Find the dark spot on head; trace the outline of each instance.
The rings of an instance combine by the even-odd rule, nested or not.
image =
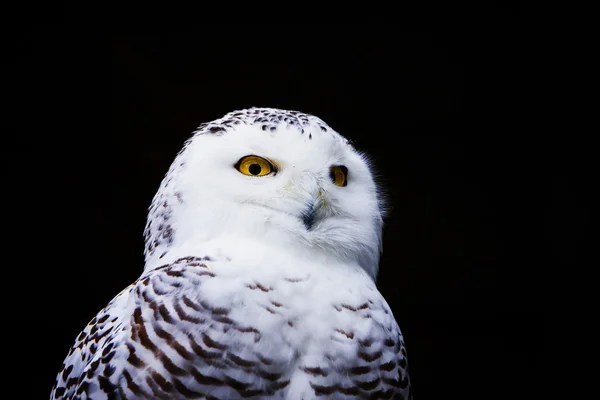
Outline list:
[[[222,127],[218,126],[213,126],[209,128],[210,133],[223,132],[226,130]]]
[[[309,139],[312,139],[312,135],[311,132],[309,135]]]

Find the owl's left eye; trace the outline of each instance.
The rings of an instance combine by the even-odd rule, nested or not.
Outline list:
[[[276,171],[276,170],[272,163],[265,159],[261,157],[254,155],[250,155],[243,157],[236,163],[234,167],[240,172],[245,175],[259,177],[264,176]]]
[[[347,167],[343,166],[344,165],[341,165],[337,166],[331,166],[330,169],[330,177],[335,185],[343,187],[347,185],[347,177],[348,171]]]

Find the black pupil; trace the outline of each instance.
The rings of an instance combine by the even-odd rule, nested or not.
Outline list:
[[[330,178],[331,178],[334,183],[336,179],[336,177],[335,172],[333,168],[331,169],[330,170]]]
[[[249,166],[249,170],[250,174],[255,175],[261,174],[260,173],[262,169],[259,164],[252,164]]]

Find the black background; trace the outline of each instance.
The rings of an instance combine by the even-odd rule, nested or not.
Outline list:
[[[40,110],[14,113],[16,132],[3,150],[8,182],[23,210],[10,226],[18,243],[11,254],[21,261],[14,270],[20,292],[23,282],[34,282],[36,290],[25,297],[34,304],[10,308],[18,327],[14,341],[29,341],[27,357],[18,357],[16,371],[35,363],[39,399],[47,397],[61,363],[75,337],[100,308],[141,273],[143,266],[143,232],[147,207],[177,151],[199,123],[213,120],[232,110],[256,105],[298,110],[317,115],[373,157],[393,209],[385,225],[384,248],[378,286],[390,304],[406,338],[415,400],[450,398],[539,398],[542,373],[542,352],[547,344],[543,290],[549,270],[570,265],[576,250],[575,219],[581,217],[572,184],[563,167],[572,156],[568,141],[553,139],[537,125],[532,44],[521,35],[494,28],[515,25],[515,11],[497,9],[498,17],[488,30],[461,34],[401,31],[393,26],[288,26],[284,34],[278,29],[228,29],[212,27],[164,36],[118,36],[91,43],[63,42],[63,34],[37,31],[14,39],[11,91],[14,110]],[[31,243],[44,254],[33,255]]]

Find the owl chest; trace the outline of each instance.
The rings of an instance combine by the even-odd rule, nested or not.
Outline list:
[[[225,333],[224,338],[233,344],[241,346],[249,345],[267,348],[288,349],[290,353],[305,353],[325,342],[344,343],[358,331],[370,331],[374,322],[372,310],[376,302],[367,284],[333,274],[316,276],[309,273],[302,274],[289,274],[278,277],[249,276],[241,279],[215,279],[204,287],[205,300],[204,304],[219,310],[220,314],[211,314],[211,326]]]

